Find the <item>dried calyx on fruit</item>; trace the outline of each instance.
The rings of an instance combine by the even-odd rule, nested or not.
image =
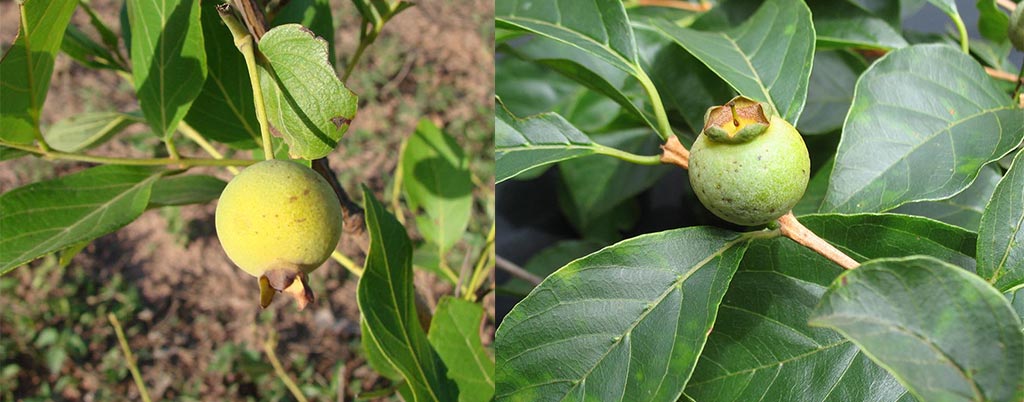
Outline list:
[[[244,271],[258,278],[260,289],[260,305],[265,308],[270,304],[276,292],[285,292],[295,297],[301,309],[314,298],[308,286],[307,275],[328,259],[339,241],[342,229],[342,214],[338,198],[324,178],[308,167],[289,161],[267,160],[248,167],[228,184],[221,195],[216,211],[216,230],[222,246],[229,258]]]
[[[747,226],[763,225],[776,219],[790,210],[802,197],[809,179],[809,155],[801,136],[791,124],[777,116],[770,116],[764,105],[740,95],[724,105],[710,108],[705,116],[705,127],[690,149],[689,174],[690,182],[700,202],[717,216],[732,223]]]

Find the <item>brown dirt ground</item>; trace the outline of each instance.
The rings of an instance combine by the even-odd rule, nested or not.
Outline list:
[[[221,250],[213,229],[214,204],[180,207],[188,243],[183,245],[178,234],[168,232],[168,216],[153,209],[120,231],[97,239],[73,260],[70,270],[83,270],[101,281],[119,272],[140,293],[143,304],[127,326],[142,328],[128,336],[153,400],[174,400],[184,393],[181,380],[205,375],[198,393],[202,400],[243,400],[243,395],[228,393],[234,377],[206,374],[214,350],[229,341],[257,351],[272,330],[281,337],[276,353],[283,358],[303,356],[325,382],[336,381],[338,365],[344,362],[344,381],[361,380],[364,390],[385,385],[353,348],[359,335],[358,312],[355,300],[356,281],[346,279],[345,270],[332,260],[311,275],[318,299],[301,313],[290,299],[278,298],[269,309],[269,324],[257,303],[257,281],[233,266]],[[493,110],[493,3],[489,0],[463,0],[455,1],[421,1],[388,24],[378,42],[368,50],[349,84],[358,95],[381,83],[357,78],[372,71],[390,77],[371,99],[360,99],[360,110],[340,148],[329,159],[349,193],[358,193],[359,183],[365,183],[381,198],[389,195],[400,141],[411,132],[422,115],[445,127],[455,122],[467,132],[451,132],[474,158],[474,172],[492,174],[487,165],[493,142],[487,138],[493,119],[488,111]],[[138,109],[132,90],[113,73],[91,71],[61,54],[57,59],[43,116],[43,126],[83,111]],[[0,163],[0,192],[46,177],[54,177],[87,168],[87,164],[62,162],[53,164],[25,158]],[[129,377],[114,385],[96,371],[99,361],[67,362],[61,374],[77,378],[80,386],[63,394],[66,400],[93,400],[97,387],[112,387],[131,401],[140,397]],[[332,0],[337,29],[336,49],[340,62],[353,53],[358,41],[356,11],[348,1]],[[7,46],[17,31],[18,15],[14,1],[0,3],[0,40]],[[146,152],[117,139],[89,152],[104,155],[147,157]],[[0,296],[0,305],[18,307],[61,295],[44,295],[18,290]],[[90,2],[116,33],[120,29],[117,14],[121,0],[94,0]],[[88,345],[97,357],[118,346],[109,325],[79,329],[103,334],[108,343]],[[450,290],[419,274],[420,286],[428,288],[435,298]],[[343,239],[340,250],[360,264],[364,256],[359,248]],[[453,103],[432,105],[431,95],[442,90],[452,91]],[[11,273],[25,283],[32,282],[32,263]],[[71,22],[88,31],[88,21],[80,10]],[[227,180],[231,176],[224,170],[194,169]],[[54,381],[47,373],[37,373],[40,378],[25,379],[30,383]],[[493,182],[488,189],[476,195],[493,200]],[[122,137],[143,130],[136,125]],[[482,209],[475,216],[489,219]],[[61,274],[47,280],[62,281]],[[244,395],[261,399],[258,393]]]

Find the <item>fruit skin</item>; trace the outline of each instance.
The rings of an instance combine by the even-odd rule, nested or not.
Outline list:
[[[766,131],[745,143],[726,143],[714,141],[703,133],[699,135],[690,150],[689,173],[690,183],[701,203],[717,216],[727,221],[746,226],[762,225],[771,222],[792,209],[802,196],[808,183],[810,164],[808,152],[802,138],[794,127],[780,117],[772,116]]]
[[[250,166],[230,181],[221,195],[216,211],[216,230],[223,248],[230,259],[244,271],[258,278],[271,271],[283,272],[285,279],[268,275],[271,287],[280,291],[289,286],[296,276],[303,277],[328,259],[339,241],[342,229],[342,214],[338,198],[329,184],[318,174],[309,168],[290,161],[268,160]]]

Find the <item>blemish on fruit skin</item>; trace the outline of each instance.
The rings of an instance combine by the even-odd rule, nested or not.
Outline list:
[[[306,221],[308,219],[304,218],[300,218],[302,219],[297,219],[296,218],[295,223],[301,223]]]
[[[304,188],[303,195],[308,195],[310,193],[310,189],[306,188],[305,190]]]
[[[297,201],[298,197],[299,196],[293,195],[289,197],[289,202],[293,202]]]

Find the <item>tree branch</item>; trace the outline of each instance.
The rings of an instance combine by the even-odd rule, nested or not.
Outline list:
[[[495,255],[496,267],[506,272],[515,277],[528,282],[535,286],[539,285],[542,281],[542,279],[499,255]]]
[[[853,269],[859,266],[860,264],[818,236],[800,223],[791,211],[777,219],[780,226],[781,234],[808,248],[809,248],[846,269]]]

